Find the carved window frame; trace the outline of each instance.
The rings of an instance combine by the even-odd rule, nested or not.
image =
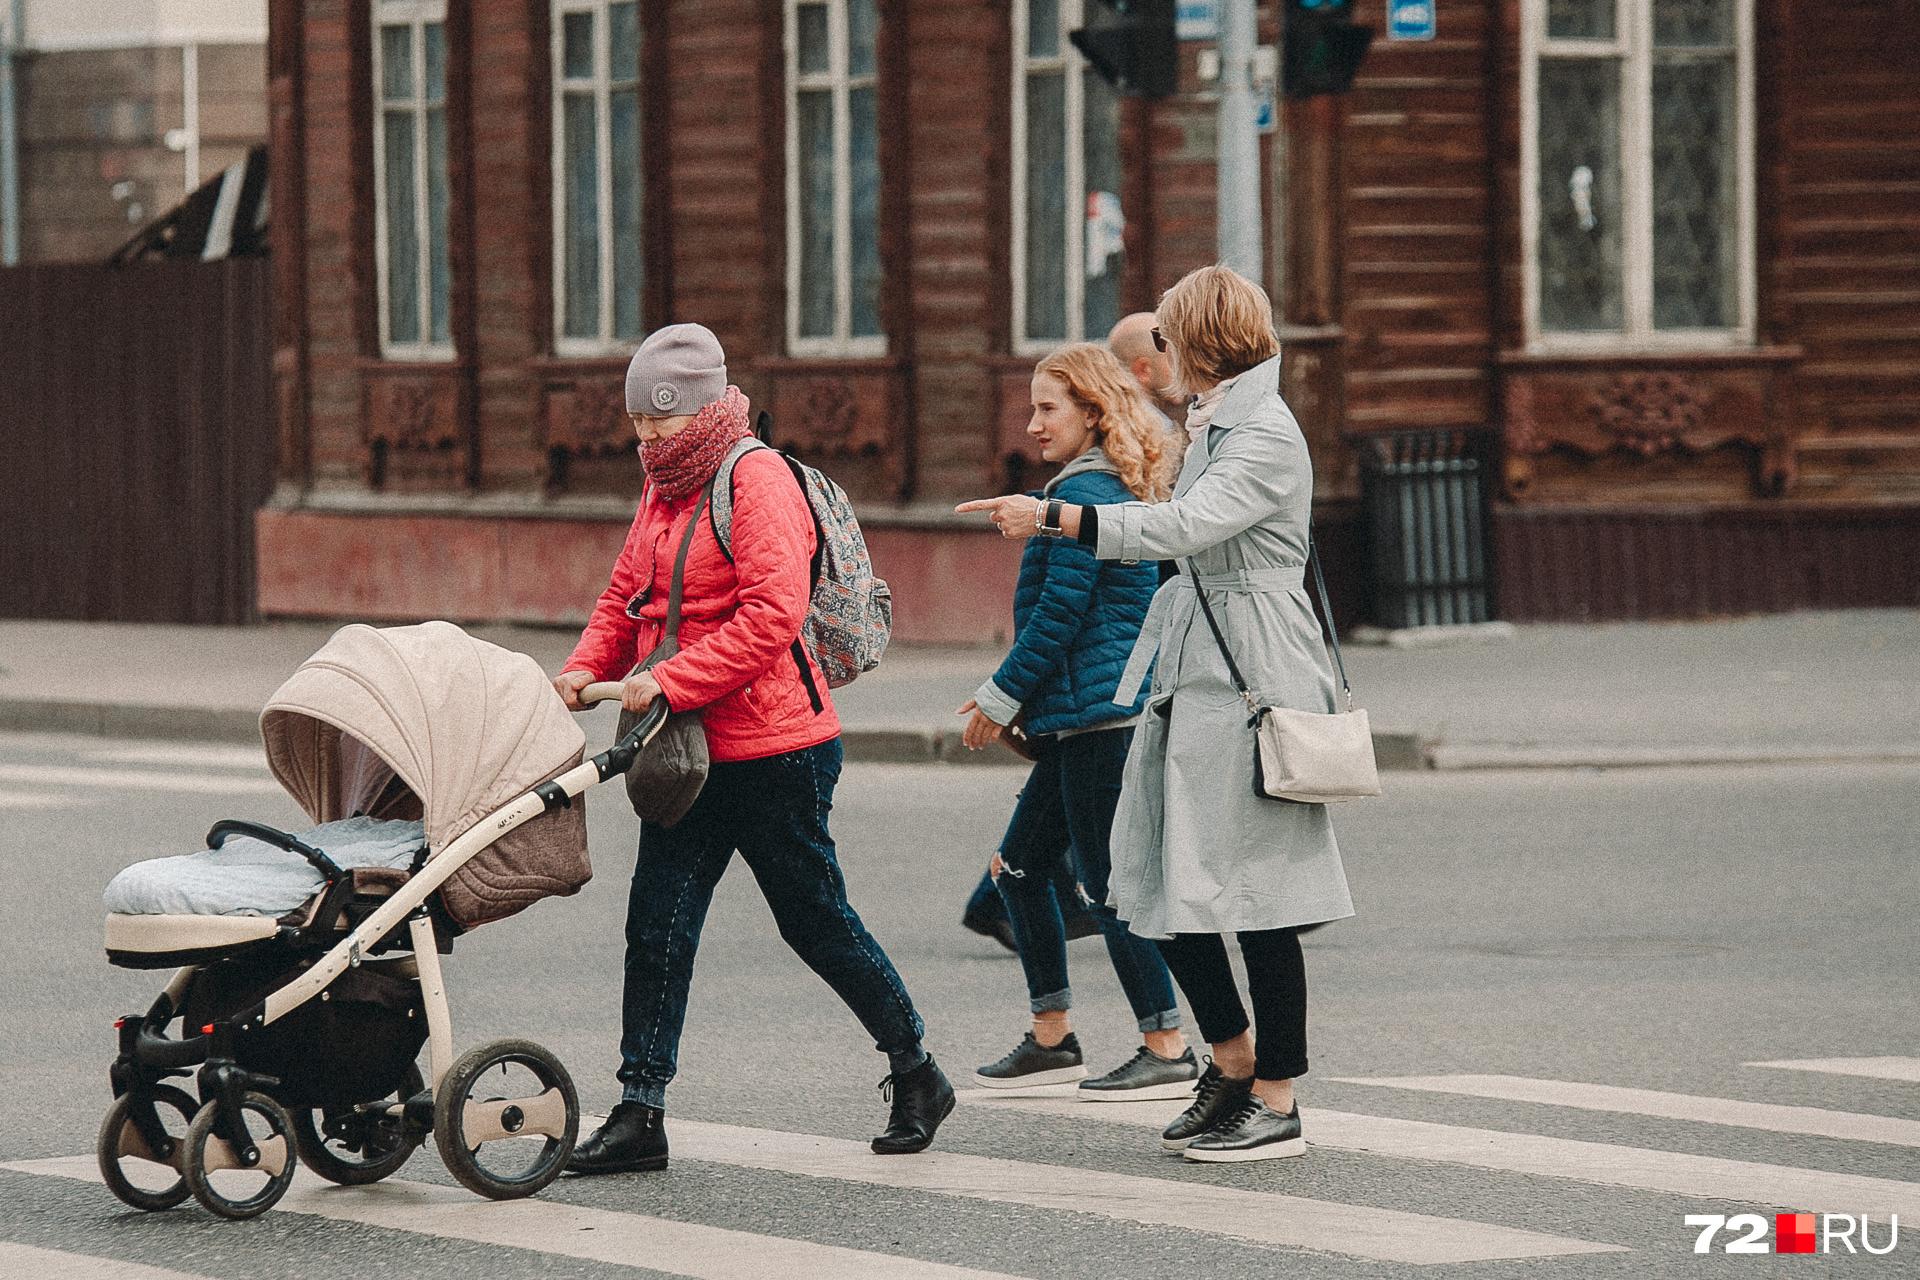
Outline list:
[[[1042,355],[1067,343],[1085,340],[1085,279],[1086,187],[1083,137],[1085,126],[1084,58],[1068,39],[1068,32],[1081,26],[1082,0],[1056,0],[1057,54],[1037,57],[1029,55],[1032,0],[1012,0],[1011,155],[1011,329],[1014,354]],[[1064,78],[1065,217],[1064,263],[1066,335],[1056,338],[1031,338],[1026,335],[1028,292],[1028,78],[1055,73]]]
[[[451,173],[447,174],[449,211],[436,228],[431,205],[431,160],[427,143],[431,113],[438,109],[445,129],[447,106],[445,83],[437,100],[427,94],[427,28],[439,26],[444,50],[446,34],[446,0],[373,0],[371,46],[372,139],[378,336],[383,359],[407,361],[452,361],[455,357],[452,321],[451,231],[450,227]],[[411,115],[415,142],[412,192],[418,269],[416,282],[421,339],[396,342],[392,336],[391,251],[392,247],[387,170],[386,124],[389,114]],[[384,32],[390,28],[408,30],[413,73],[409,96],[388,98],[385,92]],[[437,341],[432,334],[435,299],[433,249],[435,231],[448,256],[445,273],[446,296],[439,300],[448,318],[446,339]],[[453,72],[450,57],[445,73]]]
[[[1734,0],[1735,124],[1735,325],[1713,329],[1657,329],[1653,327],[1652,30],[1653,0],[1615,0],[1615,37],[1611,39],[1550,38],[1547,34],[1547,0],[1520,0],[1521,215],[1525,341],[1528,351],[1550,354],[1660,352],[1753,346],[1757,332],[1755,31],[1754,0]],[[1544,332],[1541,327],[1539,84],[1541,60],[1555,57],[1617,57],[1621,63],[1622,269],[1623,326],[1620,331]]]
[[[558,356],[582,358],[631,354],[645,335],[645,100],[641,97],[639,59],[631,69],[611,66],[611,0],[552,0],[550,48],[551,64],[552,267],[554,352]],[[566,99],[591,93],[594,103],[598,280],[598,332],[591,336],[566,334],[568,292],[566,267],[567,193]],[[632,301],[639,328],[629,336],[616,333],[615,299],[617,294],[613,200],[616,181],[634,183],[636,206],[635,248],[640,258]],[[638,103],[634,125],[638,135],[633,173],[616,173],[612,134],[613,95],[632,92]],[[569,79],[564,66],[565,17],[570,14],[591,14],[593,29],[593,75]],[[633,7],[638,40],[647,38],[639,0],[622,0]]]

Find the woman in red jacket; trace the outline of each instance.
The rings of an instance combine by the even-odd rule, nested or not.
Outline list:
[[[674,1075],[696,949],[712,893],[737,848],[758,882],[786,942],[842,998],[888,1058],[892,1106],[888,1128],[871,1143],[880,1155],[923,1151],[954,1104],[952,1087],[921,1044],[923,1026],[896,971],[849,904],[826,821],[842,760],[839,724],[823,676],[808,654],[810,680],[804,684],[793,646],[809,607],[815,528],[808,502],[781,457],[771,450],[749,450],[734,467],[730,560],[702,518],[686,558],[678,654],[644,672],[627,673],[661,641],[675,559],[706,487],[731,449],[749,436],[747,399],[727,381],[723,352],[713,333],[695,323],[654,332],[629,364],[625,394],[648,484],[612,578],[555,688],[571,710],[587,683],[624,678],[623,707],[637,713],[662,696],[675,712],[701,707],[711,766],[706,785],[688,813],[669,830],[644,822],[628,908],[619,1105],[573,1154],[570,1171],[596,1173],[665,1169],[664,1092]],[[816,710],[808,683],[825,704]]]

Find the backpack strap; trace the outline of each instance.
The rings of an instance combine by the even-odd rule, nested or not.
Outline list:
[[[734,562],[731,546],[731,523],[733,507],[732,477],[738,461],[748,453],[758,449],[770,447],[758,438],[749,436],[736,443],[722,461],[712,481],[713,497],[708,509],[710,524],[716,543],[730,565]]]

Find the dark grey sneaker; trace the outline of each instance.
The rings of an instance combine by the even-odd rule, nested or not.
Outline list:
[[[1236,1079],[1227,1077],[1210,1061],[1193,1089],[1194,1101],[1184,1113],[1162,1131],[1162,1150],[1175,1155],[1182,1154],[1190,1143],[1229,1116],[1249,1095],[1253,1078]]]
[[[1102,1076],[1082,1081],[1076,1095],[1083,1101],[1138,1101],[1179,1098],[1191,1095],[1200,1074],[1199,1064],[1191,1047],[1176,1059],[1164,1058],[1143,1045],[1130,1060]]]
[[[1256,1096],[1249,1094],[1235,1111],[1211,1130],[1193,1139],[1182,1152],[1186,1160],[1208,1162],[1244,1162],[1304,1155],[1306,1150],[1297,1105],[1288,1114],[1277,1113]]]
[[[1040,1045],[1030,1031],[1015,1049],[997,1062],[976,1068],[974,1082],[983,1087],[1000,1089],[1023,1088],[1066,1083],[1083,1079],[1087,1074],[1077,1037],[1070,1031],[1058,1045],[1050,1048]]]

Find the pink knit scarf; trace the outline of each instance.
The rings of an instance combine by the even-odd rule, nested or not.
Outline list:
[[[667,439],[640,444],[640,455],[645,472],[664,495],[677,498],[691,493],[708,483],[734,444],[750,435],[748,423],[749,401],[737,387],[729,385],[720,399],[705,406],[686,426]]]

